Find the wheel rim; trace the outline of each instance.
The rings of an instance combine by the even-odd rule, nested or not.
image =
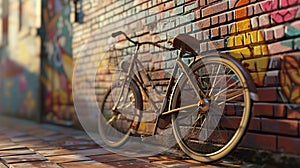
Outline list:
[[[118,109],[113,111],[112,109],[115,104],[117,100],[117,96],[120,88],[119,84],[118,86],[113,86],[110,90],[105,97],[101,107],[101,111],[99,128],[99,132],[101,137],[105,144],[111,147],[118,147],[124,144],[128,138],[131,132],[131,128],[134,120],[133,117],[136,114],[132,114],[132,109],[136,110],[135,96],[132,91],[129,87],[124,87],[128,91],[126,94],[126,99],[121,98],[121,104],[117,107]]]
[[[237,145],[244,133],[250,116],[250,94],[247,89],[243,89],[246,82],[241,72],[236,70],[237,68],[233,63],[227,60],[213,59],[206,61],[205,64],[199,64],[193,67],[194,70],[200,70],[199,77],[202,72],[202,80],[198,86],[203,89],[205,94],[209,95],[211,91],[209,89],[214,80],[208,79],[203,79],[203,71],[209,71],[213,69],[206,66],[212,65],[217,62],[222,64],[222,66],[226,66],[228,68],[223,71],[226,76],[226,86],[220,88],[219,90],[226,88],[225,92],[226,100],[224,103],[225,112],[220,116],[214,118],[218,120],[210,127],[204,124],[212,121],[211,108],[221,103],[214,98],[215,95],[205,97],[210,100],[210,112],[201,114],[197,109],[190,109],[189,113],[193,113],[189,116],[185,116],[181,114],[182,112],[172,116],[173,128],[175,137],[183,151],[193,158],[201,161],[208,162],[217,160],[223,157],[227,154]],[[180,88],[182,93],[175,93],[181,97],[185,97],[184,92],[186,88]],[[207,137],[201,139],[203,130],[205,130],[209,130],[213,129],[213,131],[206,131]],[[187,87],[187,83],[183,82],[177,87]],[[177,101],[181,106],[184,105],[183,100]],[[244,92],[237,92],[239,86]],[[186,120],[190,120],[188,125],[192,127],[187,127]],[[172,108],[175,108],[175,103],[172,103]],[[233,84],[239,79],[240,83]],[[233,115],[233,106],[236,111]],[[243,98],[244,104],[240,99]],[[236,107],[241,105],[240,109]],[[235,76],[231,75],[235,73]],[[187,102],[191,104],[191,101]],[[195,76],[197,77],[197,72]]]

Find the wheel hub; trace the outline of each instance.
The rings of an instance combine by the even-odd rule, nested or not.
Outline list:
[[[199,102],[198,107],[199,105],[199,111],[200,109],[201,113],[207,113],[208,112],[210,107],[210,103],[208,99],[204,98],[202,102]]]

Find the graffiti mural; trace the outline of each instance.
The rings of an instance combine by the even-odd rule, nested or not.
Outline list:
[[[299,21],[294,21],[297,14],[300,11],[299,6],[300,1],[294,0],[279,0],[263,1],[254,9],[258,10],[253,12],[262,11],[268,13],[265,15],[254,19],[249,17],[249,12],[241,10],[240,6],[250,4],[250,2],[246,0],[238,0],[234,4],[236,15],[235,14],[236,19],[244,18],[231,26],[231,35],[228,40],[227,46],[230,50],[230,54],[243,62],[250,72],[254,80],[258,87],[276,86],[281,85],[277,89],[278,102],[298,104],[300,95],[299,88],[299,74],[298,70],[299,66],[299,53],[295,53],[296,50],[300,50],[298,40],[291,39],[300,35],[300,26]],[[276,42],[271,44],[267,44],[267,41],[273,41],[275,40],[280,40],[280,42]],[[270,28],[269,28],[272,24],[284,24]],[[285,54],[289,52],[293,53]]]
[[[59,123],[66,124],[72,124],[72,120],[74,119],[74,111],[71,88],[71,81],[73,64],[72,55],[72,26],[70,20],[70,0],[43,0],[42,8],[43,18],[43,30],[44,28],[43,44],[42,44],[45,51],[42,54],[42,80],[44,101],[45,117],[46,121]]]
[[[1,43],[0,58],[1,65],[0,82],[0,87],[1,91],[0,96],[0,112],[16,116],[33,119],[38,119],[39,107],[39,80],[40,58],[39,60],[40,50],[39,45],[40,41],[36,33],[35,33],[38,26],[36,21],[40,19],[39,17],[40,13],[36,10],[40,4],[33,0],[29,0],[22,3],[19,1],[10,2],[2,11],[9,10],[14,12],[7,15],[8,23],[6,26],[7,28],[2,35],[7,38],[6,44]],[[27,16],[26,19],[18,16]],[[1,4],[5,2],[1,0]],[[24,9],[22,10],[15,10],[17,9]],[[0,22],[3,24],[6,22]]]

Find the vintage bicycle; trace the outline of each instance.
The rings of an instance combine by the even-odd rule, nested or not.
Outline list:
[[[197,54],[200,42],[195,38],[186,34],[180,34],[175,37],[168,40],[172,47],[168,48],[157,43],[135,41],[130,38],[122,30],[112,34],[112,37],[122,36],[135,46],[135,51],[129,61],[123,62],[119,65],[121,67],[123,75],[119,78],[112,82],[111,86],[107,91],[99,106],[101,114],[99,120],[99,133],[103,141],[107,146],[115,148],[123,145],[130,136],[144,135],[137,132],[143,113],[143,105],[146,100],[153,109],[155,127],[149,136],[160,133],[157,131],[171,126],[177,143],[184,153],[196,160],[203,162],[210,162],[219,160],[229,154],[238,144],[241,140],[247,129],[251,115],[252,106],[252,102],[258,99],[255,86],[249,73],[239,61],[225,54],[221,54],[202,56]],[[139,51],[142,45],[152,45],[167,50],[177,50],[178,54],[168,84],[161,106],[159,108],[156,103],[151,97],[144,81],[145,76],[150,83],[151,88],[155,90],[155,86],[151,81],[151,79],[138,57]],[[190,57],[191,63],[187,64],[182,60]]]

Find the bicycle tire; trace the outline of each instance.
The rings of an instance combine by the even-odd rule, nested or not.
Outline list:
[[[210,105],[209,109],[205,114],[198,108],[180,111],[172,114],[171,120],[172,122],[173,133],[177,142],[180,147],[187,155],[196,160],[203,162],[213,162],[221,159],[228,155],[239,144],[245,133],[248,127],[252,108],[252,101],[250,98],[250,93],[248,88],[248,83],[241,69],[237,65],[237,61],[233,62],[228,56],[207,56],[199,60],[190,66],[194,76],[195,76],[199,86],[205,95],[203,96],[208,96],[211,91],[214,87],[211,81],[211,78],[219,78],[219,74],[213,75],[206,74],[199,77],[198,71],[202,68],[208,73],[211,70],[208,66],[219,65],[224,69],[224,78],[226,82],[224,86],[226,90],[224,102],[224,111],[219,110],[215,104],[221,102],[216,100],[217,98],[210,97],[206,97],[209,101]],[[188,89],[183,89],[188,85],[186,77],[182,75],[174,87],[169,108],[170,110],[184,106],[184,103],[192,104],[191,100],[183,100]],[[215,91],[223,92],[224,88],[216,88]],[[203,77],[208,77],[205,84]],[[239,96],[235,98],[233,93],[235,93]],[[239,107],[232,107],[235,103]],[[193,97],[190,93],[188,97]],[[194,100],[198,101],[196,96]],[[220,96],[215,93],[216,97]],[[210,84],[206,83],[210,80]],[[214,106],[217,110],[213,110]],[[232,127],[236,125],[236,129]],[[238,84],[235,82],[239,80]],[[213,125],[210,127],[206,125]],[[231,85],[230,82],[234,82]],[[238,91],[239,88],[242,91]]]
[[[120,89],[121,85],[119,84],[115,84],[110,87],[107,91],[102,102],[101,101],[100,110],[101,114],[99,116],[99,122],[98,126],[100,137],[106,146],[114,148],[122,146],[128,139],[130,137],[132,125],[136,119],[139,121],[140,117],[138,113],[138,110],[142,110],[143,108],[142,96],[140,91],[137,85],[134,81],[131,81],[128,87],[130,93],[128,97],[130,97],[131,101],[134,101],[132,102],[127,102],[127,106],[131,104],[135,107],[128,107],[132,109],[137,113],[135,114],[126,114],[132,117],[129,118],[124,115],[121,114],[125,112],[122,108],[123,111],[119,113],[116,119],[111,125],[107,125],[108,120],[110,119],[106,117],[112,117],[109,113],[109,112],[113,113],[112,108],[114,104],[113,99],[117,95],[113,96],[111,95],[115,89]],[[127,128],[124,129],[124,125],[127,125]],[[108,104],[108,108],[105,107],[106,104]],[[108,134],[112,134],[113,135],[108,135]],[[116,83],[120,83],[122,82],[118,82]],[[134,118],[137,117],[139,118]],[[118,123],[116,122],[119,121]]]

